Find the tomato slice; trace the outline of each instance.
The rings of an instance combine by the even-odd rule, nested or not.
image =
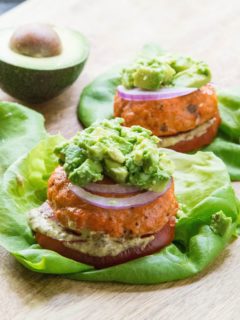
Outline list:
[[[216,121],[210,126],[204,134],[198,137],[196,137],[191,140],[186,141],[182,141],[172,146],[169,146],[169,148],[179,152],[184,152],[182,153],[193,151],[198,149],[211,143],[217,134],[218,128],[221,122],[220,117],[216,117]]]
[[[41,247],[57,252],[61,255],[74,260],[87,264],[91,265],[98,269],[112,266],[116,265],[141,257],[152,254],[158,251],[172,242],[174,238],[175,222],[174,218],[170,218],[173,219],[165,225],[160,231],[154,234],[154,239],[143,249],[139,247],[130,248],[126,250],[115,256],[108,256],[100,257],[92,256],[80,252],[70,248],[64,246],[62,242],[37,232],[35,236],[37,241]]]

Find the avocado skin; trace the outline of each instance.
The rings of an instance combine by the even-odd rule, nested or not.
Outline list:
[[[81,72],[84,66],[87,59],[78,64],[73,66],[61,69],[51,70],[41,70],[29,69],[16,66],[5,62],[0,60],[0,88],[10,95],[20,100],[25,101],[31,103],[41,103],[51,99],[57,96],[65,89],[69,86],[77,79]]]

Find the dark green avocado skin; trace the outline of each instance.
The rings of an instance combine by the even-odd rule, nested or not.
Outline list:
[[[69,86],[77,79],[81,72],[87,59],[78,64],[73,66],[61,69],[53,70],[40,70],[28,69],[12,65],[2,61],[0,61],[0,86],[5,92],[14,97],[20,100],[25,101],[31,103],[41,103],[51,99],[57,96],[65,89]]]

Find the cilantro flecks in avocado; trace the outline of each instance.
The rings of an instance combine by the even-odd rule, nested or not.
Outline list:
[[[83,131],[79,132],[72,140],[57,148],[54,152],[58,155],[60,164],[62,164],[70,180],[75,184],[80,186],[84,186],[89,183],[102,180],[104,176],[108,176],[118,183],[128,184],[140,187],[142,189],[146,189],[157,192],[161,191],[169,180],[173,172],[173,166],[171,161],[166,157],[164,152],[157,147],[158,138],[152,135],[150,131],[139,126],[135,126],[128,128],[121,125],[123,121],[119,118],[95,123],[91,126]]]
[[[156,90],[166,86],[183,87],[194,87],[199,88],[208,83],[211,79],[211,73],[209,68],[205,62],[194,60],[190,57],[178,56],[173,56],[167,54],[154,57],[142,59],[144,58],[139,59],[129,66],[122,70],[122,77],[121,79],[122,85],[129,89],[136,87],[145,90]]]
[[[16,30],[9,28],[0,31],[0,86],[4,91],[21,100],[29,102],[38,103],[48,100],[58,95],[76,80],[83,68],[88,56],[89,50],[89,45],[85,37],[78,32],[69,29],[49,26],[44,24],[32,24],[20,27]]]

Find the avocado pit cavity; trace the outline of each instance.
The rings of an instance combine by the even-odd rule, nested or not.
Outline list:
[[[61,54],[62,50],[62,45],[61,40],[57,33],[51,26],[46,24],[37,23],[35,24],[30,24],[24,25],[20,27],[15,31],[10,39],[10,43],[9,43],[11,50],[19,54],[28,56],[36,58],[53,57]]]

